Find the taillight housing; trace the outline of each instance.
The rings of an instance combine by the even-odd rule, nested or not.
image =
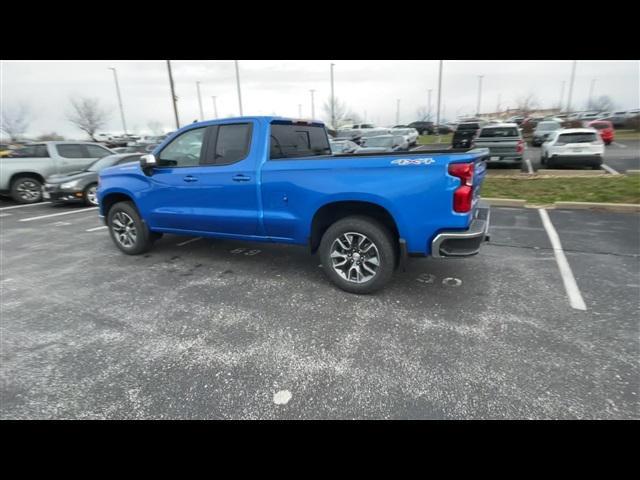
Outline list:
[[[460,179],[460,186],[454,191],[453,206],[454,211],[458,213],[466,213],[470,211],[472,207],[473,193],[474,162],[471,163],[453,163],[448,166],[448,173],[451,175]]]
[[[519,140],[516,148],[516,153],[520,154],[523,153],[524,149],[524,140],[520,139],[522,140]]]

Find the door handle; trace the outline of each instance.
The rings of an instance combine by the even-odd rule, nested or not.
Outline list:
[[[183,178],[183,180],[186,182],[195,182],[199,180],[197,178],[190,175],[188,175]]]
[[[250,180],[250,177],[242,174],[239,174],[232,177],[232,180],[238,182],[245,182]]]

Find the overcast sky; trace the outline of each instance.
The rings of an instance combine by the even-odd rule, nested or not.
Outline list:
[[[11,109],[23,102],[29,106],[32,116],[28,135],[54,131],[65,136],[82,138],[82,134],[65,119],[71,96],[95,97],[112,112],[103,132],[117,133],[122,131],[113,74],[107,67],[116,67],[118,75],[128,130],[146,134],[149,121],[160,121],[167,131],[175,129],[166,61],[1,61],[1,108]],[[444,61],[442,103],[445,117],[450,120],[459,115],[475,113],[478,96],[478,75],[484,75],[481,108],[482,112],[495,111],[500,97],[501,108],[515,107],[517,97],[533,93],[544,108],[559,103],[562,84],[565,80],[564,104],[567,100],[572,61]],[[396,100],[400,98],[400,123],[415,121],[417,108],[428,104],[428,89],[432,89],[432,103],[434,113],[437,99],[438,61],[356,61],[336,60],[334,70],[335,95],[361,116],[381,125],[396,124]],[[243,60],[239,63],[244,115],[277,115],[297,117],[299,103],[304,117],[311,116],[310,89],[315,89],[315,116],[326,120],[322,106],[330,95],[330,61],[289,61]],[[205,119],[214,118],[212,96],[216,95],[219,117],[237,116],[239,112],[233,61],[172,61],[181,126],[199,118],[196,81],[200,81]],[[618,109],[640,108],[640,61],[578,61],[572,104],[585,109],[592,80],[596,78],[593,96],[610,95]]]

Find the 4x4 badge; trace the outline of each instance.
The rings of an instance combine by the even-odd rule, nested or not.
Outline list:
[[[435,163],[434,159],[430,157],[424,158],[400,159],[391,160],[391,164],[402,166],[411,165],[429,165]]]

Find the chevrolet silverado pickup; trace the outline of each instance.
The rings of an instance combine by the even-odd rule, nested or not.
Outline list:
[[[327,277],[341,289],[354,293],[370,293],[383,287],[409,256],[462,257],[476,254],[487,237],[490,209],[480,201],[480,190],[486,171],[487,149],[340,154],[332,154],[325,126],[321,122],[272,117],[239,117],[190,124],[171,135],[150,154],[142,156],[137,163],[107,168],[100,172],[97,194],[100,214],[116,247],[126,254],[139,254],[146,251],[165,233],[192,236],[304,245],[313,253],[318,252]]]
[[[26,204],[40,202],[43,197],[43,186],[46,178],[56,174],[66,174],[83,170],[96,160],[115,153],[97,143],[52,141],[50,142],[34,143],[13,151],[9,157],[0,158],[0,193],[9,193],[16,202]]]

